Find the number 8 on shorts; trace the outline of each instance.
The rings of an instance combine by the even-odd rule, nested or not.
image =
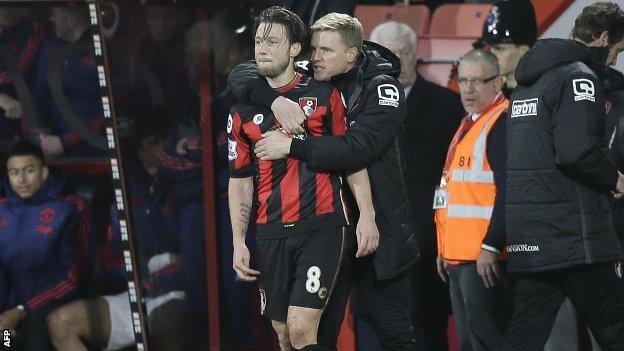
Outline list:
[[[312,266],[308,269],[307,273],[306,290],[310,293],[316,293],[319,291],[321,283],[320,284],[321,271],[319,267],[317,266]]]

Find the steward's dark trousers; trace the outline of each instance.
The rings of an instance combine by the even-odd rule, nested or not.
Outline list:
[[[484,284],[482,277],[478,274],[475,262],[449,266],[449,286],[452,305],[455,318],[461,351],[495,351],[499,350],[504,341],[511,315],[511,302],[509,285],[505,276],[492,287],[487,288]]]
[[[506,340],[505,351],[535,351],[542,350],[548,338],[560,307],[565,297],[569,298],[576,308],[581,318],[585,320],[603,351],[624,351],[624,267],[620,263],[600,263],[602,264],[585,265],[540,273],[528,273],[516,274],[511,277],[515,280],[515,295],[511,325]]]

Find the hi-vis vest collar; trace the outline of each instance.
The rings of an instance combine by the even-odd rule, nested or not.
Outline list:
[[[472,127],[475,129],[482,125],[481,130],[474,144],[472,152],[470,169],[456,169],[445,170],[445,184],[449,181],[448,177],[450,174],[450,181],[454,182],[482,184],[494,184],[494,179],[492,170],[488,167],[486,167],[487,139],[492,126],[498,119],[502,112],[508,108],[509,102],[502,93],[499,93],[492,104],[482,112]],[[494,206],[461,205],[450,202],[448,206],[447,211],[447,217],[460,217],[490,219]],[[450,146],[448,156],[454,157],[454,152],[461,140],[459,140],[460,135],[456,134]],[[448,160],[449,164],[453,160]]]

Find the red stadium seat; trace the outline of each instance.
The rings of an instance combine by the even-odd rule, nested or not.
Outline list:
[[[464,38],[433,37],[418,38],[417,54],[419,59],[418,72],[431,81],[443,86],[447,86],[453,65],[463,55],[472,49],[472,43],[477,39],[472,37]]]
[[[476,41],[478,37],[459,37],[455,38],[447,37],[427,37],[418,37],[417,52],[418,58],[423,60],[444,61],[456,61],[464,54],[473,49],[472,44]]]
[[[417,68],[418,73],[424,77],[427,80],[437,84],[445,87],[448,85],[453,63],[420,63]]]
[[[538,36],[545,32],[553,22],[573,3],[573,0],[551,0],[547,1],[541,0],[531,0],[534,7],[535,12],[538,31]]]
[[[428,34],[436,36],[445,36],[480,37],[483,24],[491,7],[491,4],[446,4],[438,7],[434,12]]]
[[[430,21],[430,13],[429,8],[425,5],[411,5],[397,4],[392,6],[382,5],[357,5],[354,12],[354,17],[359,19],[363,26],[364,38],[368,39],[372,31],[377,25],[386,21],[393,20],[399,22],[403,22],[407,24],[419,34],[425,33]]]

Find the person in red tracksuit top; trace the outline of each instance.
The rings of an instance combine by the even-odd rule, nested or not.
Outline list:
[[[0,315],[0,329],[9,329],[17,332],[17,350],[53,350],[47,332],[46,319],[49,312],[58,305],[80,298],[85,292],[85,278],[90,268],[89,251],[93,243],[87,206],[84,200],[73,194],[66,195],[62,192],[64,183],[61,176],[48,170],[41,148],[28,141],[20,141],[10,149],[6,165],[8,178],[4,185],[4,194],[0,199],[0,275],[6,275],[6,290],[12,301]],[[0,301],[6,297],[0,296]]]

